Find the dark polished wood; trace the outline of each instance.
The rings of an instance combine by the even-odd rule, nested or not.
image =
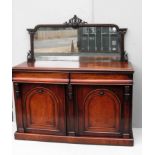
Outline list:
[[[131,63],[127,62],[106,62],[90,61],[85,61],[73,62],[69,62],[62,61],[57,63],[53,61],[38,61],[26,63],[26,62],[13,67],[13,77],[15,101],[17,126],[17,131],[15,134],[15,139],[35,140],[44,141],[67,142],[74,143],[97,144],[122,145],[126,145],[130,146],[133,145],[132,126],[132,99],[133,71]]]

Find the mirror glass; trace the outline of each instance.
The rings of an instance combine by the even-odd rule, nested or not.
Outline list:
[[[56,53],[54,54],[65,53],[77,52],[77,29],[69,28],[58,28],[60,27],[52,28],[48,27],[46,28],[42,27],[44,28],[39,28],[35,34],[34,39],[34,51],[36,55],[38,53],[42,54],[46,53],[51,54]]]
[[[109,56],[111,55],[115,57],[115,59],[120,59],[120,39],[119,34],[117,31],[116,27],[104,27],[96,26],[98,27],[93,26],[95,27],[80,27],[76,29],[75,29],[71,27],[40,27],[36,32],[34,36],[34,53],[36,58],[42,56],[95,56],[93,55],[101,56],[99,55],[105,56]]]

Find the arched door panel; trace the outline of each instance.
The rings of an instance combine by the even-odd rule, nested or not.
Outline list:
[[[24,112],[24,124],[26,132],[30,132],[52,134],[57,134],[64,135],[65,133],[65,106],[65,100],[64,93],[65,95],[65,90],[63,86],[49,85],[50,86],[44,85],[39,85],[33,84],[33,86],[29,86],[28,84],[24,86],[23,87],[23,93],[25,93],[23,100],[23,104],[24,104],[23,108]],[[30,89],[27,88],[29,87]]]
[[[107,88],[94,88],[93,86],[91,89],[89,85],[89,92],[87,86],[79,86],[77,90],[76,89],[77,101],[77,115],[78,131],[77,131],[79,135],[101,136],[108,135],[120,135],[121,113],[121,103],[119,98],[114,92]]]

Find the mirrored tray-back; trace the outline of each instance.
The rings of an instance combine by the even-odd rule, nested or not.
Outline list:
[[[42,25],[38,25],[33,29],[27,29],[30,35],[30,40],[31,48],[28,54],[27,59],[28,62],[38,60],[49,60],[66,59],[73,60],[73,55],[75,59],[76,58],[88,58],[92,57],[104,61],[127,61],[127,56],[124,50],[124,36],[127,30],[128,29],[120,29],[117,25],[113,24],[88,24],[80,19],[76,15],[68,21],[63,24],[56,24],[48,25],[50,24]]]

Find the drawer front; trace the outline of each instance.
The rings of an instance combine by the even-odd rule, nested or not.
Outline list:
[[[68,83],[69,79],[68,78],[68,73],[52,72],[13,72],[13,81],[18,82],[31,82],[36,83],[34,82],[41,83],[41,82],[48,83],[55,83],[62,84],[60,83],[64,84]]]
[[[131,73],[130,75],[128,74],[111,74],[95,73],[72,73],[71,76],[71,83],[74,84],[118,84],[122,85],[126,84],[131,85],[133,82]]]

